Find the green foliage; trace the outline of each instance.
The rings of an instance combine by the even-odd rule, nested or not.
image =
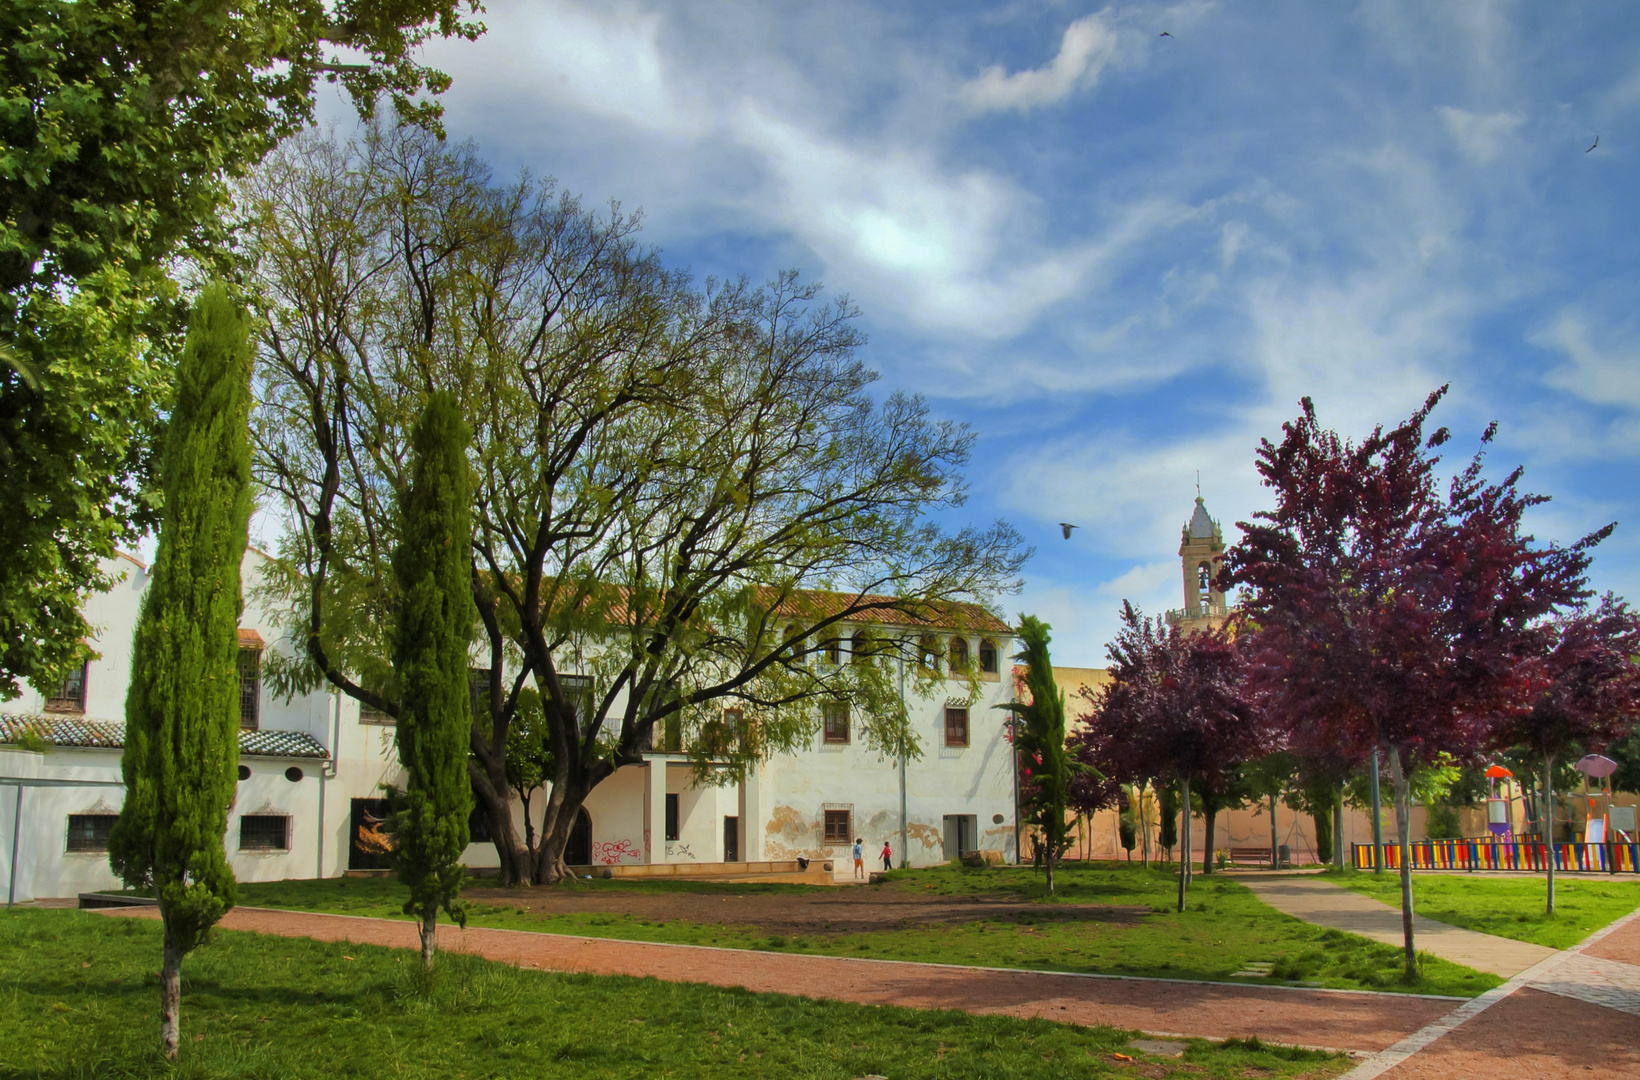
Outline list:
[[[1178,825],[1181,802],[1178,788],[1172,784],[1160,789],[1159,795],[1158,846],[1165,851],[1170,852],[1178,845]]]
[[[175,949],[187,953],[234,902],[236,885],[224,849],[225,818],[237,784],[239,702],[237,625],[241,607],[240,574],[252,504],[247,420],[250,405],[248,319],[224,286],[215,283],[204,290],[195,305],[178,374],[177,398],[168,430],[161,472],[165,501],[155,561],[135,631],[122,760],[126,799],[110,840],[110,863],[129,886],[152,886]]]
[[[1118,831],[1119,841],[1124,850],[1129,853],[1129,859],[1138,842],[1137,822],[1132,785],[1123,784],[1121,788],[1123,796],[1118,822]]]
[[[1456,808],[1443,801],[1426,804],[1425,832],[1428,839],[1439,839],[1460,838],[1462,834]]]
[[[90,631],[80,614],[86,594],[112,584],[100,563],[155,524],[153,469],[185,312],[173,274],[189,260],[219,274],[228,272],[227,185],[285,135],[312,120],[315,84],[326,75],[326,43],[356,49],[370,64],[339,76],[364,114],[387,92],[403,114],[435,124],[438,108],[417,94],[442,91],[449,79],[414,62],[415,46],[432,35],[473,37],[482,27],[459,19],[459,0],[199,0],[9,0],[0,9],[0,339],[12,359],[0,367],[0,572],[0,700],[18,696],[20,680],[45,688],[85,659]]]
[[[424,920],[424,953],[430,958],[431,928],[440,906],[461,924],[466,918],[457,898],[465,872],[459,860],[468,843],[472,797],[466,761],[472,719],[468,675],[468,649],[476,619],[471,590],[471,514],[466,450],[471,436],[454,395],[437,392],[430,397],[412,435],[409,485],[398,503],[399,543],[392,560],[401,604],[393,630],[393,660],[402,702],[396,735],[399,757],[407,773],[402,806],[395,815],[394,864],[410,893],[403,910]]]
[[[1517,878],[1478,874],[1416,875],[1413,879],[1416,912],[1425,917],[1488,934],[1560,949],[1569,948],[1590,934],[1640,907],[1640,881],[1630,874],[1607,877],[1563,877],[1557,880],[1556,913],[1546,913],[1542,901],[1544,881],[1536,875]],[[1399,902],[1400,883],[1392,876],[1346,870],[1326,872],[1330,880],[1392,905]]]
[[[1052,868],[1070,842],[1067,815],[1068,788],[1073,764],[1066,748],[1066,723],[1064,693],[1054,681],[1049,649],[1049,626],[1034,616],[1022,616],[1018,634],[1022,649],[1014,658],[1025,663],[1025,688],[1030,697],[1029,703],[1004,706],[1014,712],[1015,743],[1021,770],[1021,797],[1028,822],[1039,828],[1046,844],[1049,867],[1048,884],[1052,891]]]

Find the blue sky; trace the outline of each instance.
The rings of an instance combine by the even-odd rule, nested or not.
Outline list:
[[[1003,602],[1053,623],[1061,665],[1098,665],[1123,596],[1154,612],[1182,602],[1176,547],[1197,483],[1227,531],[1265,504],[1252,453],[1311,394],[1328,423],[1354,435],[1405,416],[1436,385],[1454,386],[1438,415],[1466,457],[1488,420],[1500,421],[1494,470],[1525,465],[1527,487],[1555,496],[1531,521],[1538,537],[1566,542],[1613,519],[1621,524],[1595,560],[1595,585],[1640,599],[1640,315],[1640,22],[1631,3],[850,4],[490,1],[478,43],[435,43],[427,58],[456,79],[446,101],[450,134],[474,140],[501,175],[527,168],[587,197],[644,209],[647,239],[698,274],[766,276],[792,265],[857,301],[883,387],[924,393],[938,414],[970,423],[978,435],[967,514],[1011,519],[1037,548],[1023,593]],[[1058,538],[1059,520],[1083,525],[1069,543]]]

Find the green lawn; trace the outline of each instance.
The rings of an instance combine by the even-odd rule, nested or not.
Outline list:
[[[454,954],[442,955],[431,992],[419,993],[411,977],[418,959],[410,951],[222,932],[184,963],[183,1054],[175,1067],[158,1060],[156,1017],[160,929],[156,922],[70,911],[17,909],[0,914],[0,1031],[5,1031],[0,1080],[118,1080],[141,1077],[253,1080],[477,1080],[494,1077],[760,1077],[1029,1078],[1133,1076],[1133,1066],[1112,1057],[1118,1051],[1137,1057],[1149,1077],[1334,1077],[1352,1064],[1341,1056],[1239,1043],[1216,1045],[1193,1039],[1183,1060],[1151,1058],[1125,1045],[1132,1033],[952,1012],[870,1007],[645,980],[532,972]]]
[[[564,886],[610,896],[610,910],[593,913],[526,911],[533,893],[519,889],[515,904],[473,903],[471,925],[638,940],[1043,970],[1138,975],[1262,984],[1300,981],[1333,988],[1376,989],[1473,996],[1500,983],[1499,978],[1427,956],[1421,981],[1402,984],[1400,950],[1348,934],[1320,929],[1274,911],[1238,884],[1221,878],[1196,877],[1185,914],[1174,912],[1175,877],[1165,870],[1106,863],[1065,867],[1058,876],[1058,897],[1046,899],[1041,878],[1025,867],[941,868],[894,872],[888,882],[864,889],[940,896],[973,895],[1030,901],[1028,912],[965,923],[909,922],[883,930],[772,935],[756,927],[716,921],[648,920],[617,911],[622,893],[670,891],[750,896],[757,887],[738,884],[596,881]],[[241,885],[241,904],[400,918],[403,891],[394,879],[375,878]],[[1074,903],[1137,908],[1127,922],[1065,918]],[[1234,973],[1259,960],[1273,964],[1271,976],[1235,978]],[[777,892],[812,889],[805,886],[765,886],[771,906],[780,902]]]
[[[1544,878],[1505,878],[1476,873],[1412,874],[1415,912],[1423,916],[1481,932],[1557,948],[1566,948],[1640,906],[1640,880],[1633,876],[1604,879],[1556,877],[1556,914],[1551,917],[1545,914],[1546,885]],[[1348,870],[1326,872],[1326,878],[1398,908],[1400,904],[1400,880],[1397,872],[1378,874]]]

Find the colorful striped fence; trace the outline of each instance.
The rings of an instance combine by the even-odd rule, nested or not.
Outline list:
[[[1409,845],[1411,869],[1479,871],[1494,870],[1544,871],[1552,850],[1556,870],[1613,873],[1640,873],[1640,843],[1558,843],[1551,846],[1534,840],[1498,841],[1487,839],[1416,840]],[[1375,850],[1372,844],[1352,844],[1354,867],[1359,870],[1399,870],[1400,850],[1397,844],[1386,842],[1381,853],[1381,863],[1375,860]]]

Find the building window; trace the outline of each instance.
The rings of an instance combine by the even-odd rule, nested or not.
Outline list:
[[[999,670],[997,645],[989,639],[983,639],[980,643],[978,653],[980,671],[984,674],[998,674]]]
[[[118,814],[74,814],[68,816],[67,850],[71,852],[107,852],[111,830],[118,819]]]
[[[966,672],[969,666],[969,651],[967,639],[959,636],[950,640],[948,652],[949,670],[953,675]]]
[[[829,637],[822,642],[822,653],[826,661],[833,665],[841,664],[842,640],[837,637]]]
[[[490,690],[491,668],[469,668],[469,694],[472,713],[475,719],[484,720],[490,717]]]
[[[786,636],[790,644],[792,663],[804,666],[807,662],[807,645],[806,638],[800,635],[800,627],[796,624],[789,624],[786,629]]]
[[[918,642],[918,664],[927,673],[938,673],[940,658],[940,649],[936,638],[931,635],[923,635]]]
[[[83,664],[78,668],[68,674],[58,688],[46,698],[45,707],[46,712],[84,713],[88,664]]]
[[[969,743],[969,710],[965,707],[948,707],[945,711],[945,745],[949,747],[967,747]]]
[[[256,815],[245,815],[240,818],[240,850],[289,850],[289,817],[285,815],[260,814]]]
[[[481,843],[492,842],[489,819],[487,814],[483,808],[475,806],[469,815],[468,823],[469,835],[469,843]]]
[[[847,702],[827,702],[822,705],[823,727],[823,741],[827,744],[846,744],[850,742],[849,712]]]
[[[852,841],[851,809],[825,809],[823,813],[824,835],[824,845],[829,846],[848,846]]]
[[[1210,602],[1212,587],[1212,572],[1210,564],[1204,562],[1198,566],[1198,586],[1200,599],[1204,603]]]
[[[257,730],[259,725],[260,673],[260,660],[261,650],[257,648],[240,648],[238,656],[239,701],[240,727],[245,730]]]
[[[853,633],[850,645],[851,663],[861,665],[870,663],[873,656],[868,635],[864,630]]]
[[[361,702],[359,713],[359,721],[364,724],[390,725],[396,723],[393,717],[384,711],[365,704]]]
[[[674,842],[678,840],[680,835],[679,822],[680,814],[679,795],[675,793],[668,793],[665,797],[665,840]]]
[[[592,677],[587,675],[571,674],[558,674],[558,681],[567,702],[573,710],[579,724],[583,729],[591,722],[594,705],[594,690]]]

